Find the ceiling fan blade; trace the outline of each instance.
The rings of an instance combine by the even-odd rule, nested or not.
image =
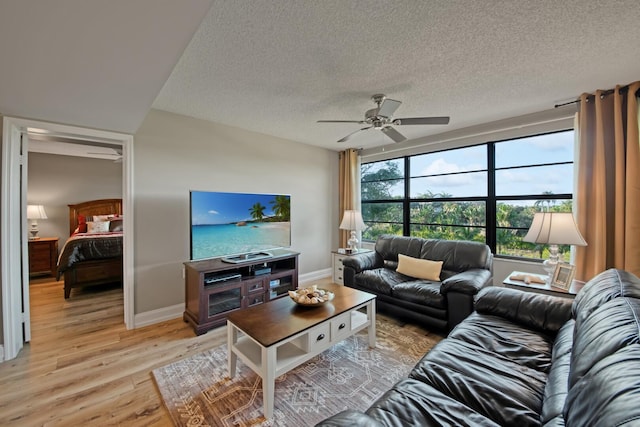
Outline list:
[[[450,118],[446,116],[441,117],[427,117],[405,118],[399,118],[393,120],[393,124],[398,125],[445,125],[449,123]]]
[[[401,142],[406,140],[406,137],[405,137],[391,126],[387,126],[383,128],[382,127],[381,131],[386,134],[386,135],[397,143]]]
[[[392,116],[393,114],[401,104],[403,102],[395,100],[386,98],[381,104],[378,112],[378,116],[380,116],[388,118]]]
[[[362,124],[366,123],[365,121],[349,120],[318,120],[317,123],[355,123]]]
[[[370,126],[368,127],[362,128],[355,131],[349,134],[337,141],[339,143],[345,142],[346,141],[352,137],[355,134],[362,131],[372,128],[374,126]]]

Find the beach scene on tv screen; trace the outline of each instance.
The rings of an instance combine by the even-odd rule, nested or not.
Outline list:
[[[291,233],[290,220],[290,195],[236,193],[191,191],[191,258],[195,260],[262,251],[275,248],[290,246]]]

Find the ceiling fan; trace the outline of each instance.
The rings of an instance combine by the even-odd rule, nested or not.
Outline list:
[[[395,142],[401,142],[406,140],[407,138],[390,125],[402,126],[405,125],[444,125],[448,124],[450,119],[448,116],[436,117],[392,118],[393,114],[400,105],[401,101],[390,99],[383,94],[375,94],[371,98],[378,106],[365,112],[365,120],[318,120],[317,123],[349,123],[368,124],[369,126],[359,129],[349,134],[337,141],[339,143],[344,142],[348,140],[357,133],[373,128],[381,131]]]

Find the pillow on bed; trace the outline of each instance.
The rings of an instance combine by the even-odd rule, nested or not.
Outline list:
[[[109,214],[107,215],[94,215],[92,218],[93,222],[103,222],[108,221],[115,216],[113,214]]]
[[[114,219],[109,222],[109,231],[115,232],[117,231],[122,232],[123,230],[123,220],[121,219]]]
[[[73,234],[80,233],[85,233],[87,232],[87,228],[86,217],[82,215],[78,215],[77,219],[78,223],[78,225]]]
[[[91,222],[87,222],[87,233],[102,233],[109,232],[109,226],[110,222],[108,221],[89,221]]]

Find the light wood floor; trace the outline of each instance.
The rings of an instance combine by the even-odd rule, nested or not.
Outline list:
[[[0,363],[0,426],[105,426],[112,425],[135,426],[171,426],[172,422],[162,402],[150,372],[154,369],[224,343],[226,339],[225,328],[218,328],[198,337],[181,318],[133,330],[126,330],[123,321],[123,300],[121,287],[98,292],[89,288],[72,291],[71,299],[63,299],[63,283],[44,278],[33,280],[30,286],[32,339],[14,360]],[[410,329],[422,331],[419,326],[405,325]]]

